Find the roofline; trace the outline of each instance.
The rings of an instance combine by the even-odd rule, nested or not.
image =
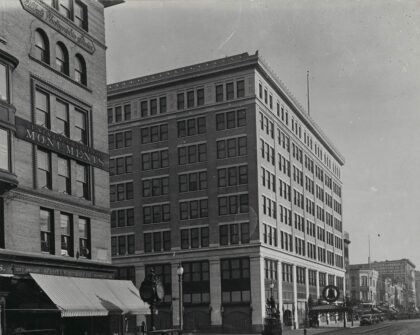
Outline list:
[[[179,68],[150,75],[113,83],[107,85],[107,90],[108,98],[124,94],[133,93],[137,91],[147,89],[166,84],[173,84],[182,80],[196,78],[225,71],[249,66],[253,67],[277,88],[277,93],[288,102],[296,114],[309,129],[314,132],[319,141],[323,144],[329,153],[337,160],[339,164],[344,165],[345,161],[344,157],[332,143],[322,130],[310,116],[281,80],[259,55],[257,50],[254,55],[249,55],[248,52],[214,60]]]
[[[371,262],[371,265],[377,263],[387,263],[400,262],[404,261],[408,263],[414,268],[416,268],[416,265],[408,259],[406,258],[402,258],[404,259],[394,260],[376,261]],[[354,264],[352,265],[359,266],[369,266],[369,264],[367,263],[361,263],[359,264]],[[351,264],[350,266],[352,266]]]
[[[97,0],[103,4],[104,8],[106,8],[123,3],[126,1],[124,0]]]

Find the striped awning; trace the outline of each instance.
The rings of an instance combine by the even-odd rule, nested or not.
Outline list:
[[[111,314],[150,314],[148,306],[141,299],[138,290],[131,281],[73,277],[57,276],[30,273],[30,275],[61,312],[61,317],[74,317],[105,316]]]

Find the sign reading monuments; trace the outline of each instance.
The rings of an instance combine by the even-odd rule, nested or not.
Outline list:
[[[15,117],[16,127],[16,137],[20,139],[25,140],[58,153],[88,164],[108,172],[108,156],[107,154],[91,148],[85,145],[72,140],[62,135],[53,132],[43,127],[39,126],[19,117]]]
[[[92,55],[95,51],[95,47],[92,39],[87,36],[74,26],[70,23],[65,20],[55,11],[47,5],[41,1],[37,0],[21,0],[22,7],[27,11],[41,20],[74,42],[87,51]]]

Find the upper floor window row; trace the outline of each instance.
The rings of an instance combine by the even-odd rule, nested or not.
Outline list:
[[[87,31],[88,31],[88,12],[86,4],[79,0],[41,0],[46,4],[53,8],[66,18],[73,21],[75,25]]]
[[[107,111],[108,120],[108,124],[121,122],[123,121],[127,121],[131,120],[131,104],[126,104],[122,106],[117,106],[113,108],[108,108]]]
[[[71,139],[86,145],[88,144],[88,113],[81,108],[72,104],[60,97],[39,88],[36,88],[35,93],[35,100],[34,104],[35,116],[35,123],[40,126],[44,127],[64,136],[71,138]],[[73,115],[73,121],[70,122],[69,114]]]
[[[46,33],[41,29],[36,29],[34,35],[34,57],[44,63],[55,67],[56,70],[68,76],[71,76],[71,68],[73,71],[73,78],[76,82],[85,86],[87,85],[87,68],[85,59],[81,54],[77,53],[71,58],[66,46],[61,42],[57,42],[54,49],[55,58],[55,65],[52,64],[54,61],[51,61],[51,51],[49,39]],[[73,59],[72,67],[70,59]]]
[[[177,124],[177,128],[178,138],[192,136],[206,133],[206,117],[204,116],[202,117],[194,118],[183,120],[178,121]]]
[[[178,110],[182,110],[186,108],[191,108],[204,105],[205,103],[205,99],[204,88],[197,88],[199,89],[194,89],[188,90],[185,92],[181,92],[177,94],[177,108]]]
[[[246,111],[243,109],[235,111],[230,111],[216,114],[216,129],[217,131],[221,130],[230,129],[246,126]]]
[[[126,147],[131,147],[132,143],[132,132],[130,131],[126,131],[124,132],[120,132],[113,134],[109,135],[109,150],[125,148]]]
[[[142,118],[159,114],[163,114],[167,112],[167,101],[166,96],[161,96],[163,97],[155,98],[151,98],[147,100],[142,100],[140,103],[140,114]]]
[[[222,102],[226,100],[232,100],[236,97],[237,98],[241,98],[245,96],[245,84],[244,80],[239,80],[235,82],[228,82],[223,84],[216,84],[215,91],[216,89],[216,102]],[[235,84],[236,82],[236,91],[235,88]]]
[[[168,139],[168,125],[166,124],[159,124],[161,125],[156,125],[154,126],[141,128],[140,132],[141,138],[141,143],[144,144],[158,142],[163,141],[167,141]]]

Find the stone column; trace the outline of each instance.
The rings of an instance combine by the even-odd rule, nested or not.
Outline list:
[[[316,292],[317,296],[316,299],[319,299],[320,295],[320,287],[319,276],[319,272],[320,271],[316,270],[316,277],[317,285],[316,283],[317,292],[316,290],[317,294]]]
[[[179,280],[177,272],[177,267],[178,269],[179,263],[177,262],[171,264],[171,278],[172,300],[172,316],[173,324],[174,328],[179,328],[180,324],[179,315],[179,309],[180,311],[179,304],[180,298],[179,285]]]
[[[210,290],[211,324],[211,329],[222,329],[222,302],[221,298],[222,294],[221,289],[221,268],[219,259],[209,260],[210,282]]]
[[[135,267],[135,275],[136,281],[135,286],[139,289],[142,282],[144,281],[145,277],[145,267],[143,263],[142,265],[136,266]],[[139,328],[141,326],[142,322],[145,322],[146,324],[146,315],[137,315],[136,318],[136,324]]]
[[[263,320],[265,313],[265,301],[263,300],[264,294],[264,262],[261,257],[257,256],[258,257],[251,257],[250,260],[251,301],[252,301],[252,325],[253,331],[260,333],[263,328]]]
[[[278,295],[277,300],[278,298],[278,306],[280,314],[280,319],[282,323],[283,321],[283,315],[282,311],[283,303],[282,282],[283,284],[282,277],[282,271],[281,262],[276,262],[278,277],[277,283]]]
[[[296,265],[294,264],[292,265],[293,269],[293,298],[294,304],[293,308],[294,322],[294,327],[295,329],[299,329],[299,324],[297,306],[298,306],[297,301],[297,280]]]

